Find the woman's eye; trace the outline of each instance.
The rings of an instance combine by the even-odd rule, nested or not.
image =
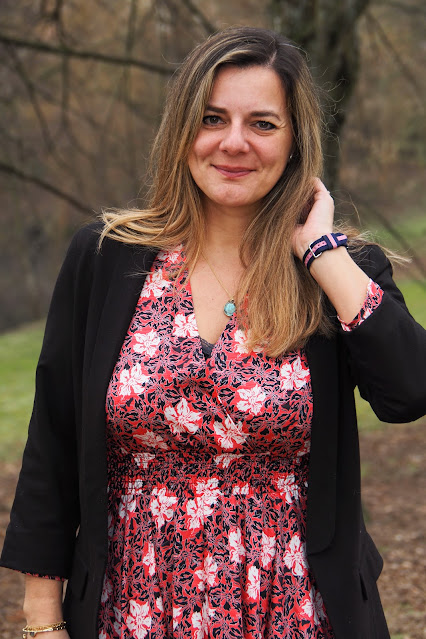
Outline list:
[[[215,125],[219,124],[221,122],[221,118],[219,116],[213,115],[203,116],[203,124],[212,126]]]
[[[276,128],[276,126],[270,122],[264,121],[259,121],[257,122],[256,123],[256,127],[261,130],[264,131],[268,131],[272,130]]]

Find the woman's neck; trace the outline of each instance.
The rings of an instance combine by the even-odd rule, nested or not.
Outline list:
[[[210,208],[205,211],[206,219],[206,233],[203,251],[219,256],[227,257],[236,256],[239,252],[243,236],[251,219],[247,212],[242,210],[228,210],[221,208]]]

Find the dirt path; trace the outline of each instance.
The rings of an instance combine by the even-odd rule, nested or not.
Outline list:
[[[426,423],[410,425],[393,426],[383,430],[361,435],[364,481],[363,498],[368,528],[385,559],[385,568],[379,582],[381,594],[393,639],[426,639],[426,592],[424,586],[426,571],[426,474],[423,470],[426,466]],[[20,609],[22,598],[22,575],[0,568],[0,639],[18,639],[24,620]],[[0,467],[0,546],[2,543],[17,476],[17,466],[11,464]]]

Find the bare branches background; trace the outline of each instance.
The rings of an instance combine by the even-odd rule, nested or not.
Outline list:
[[[424,205],[416,185],[426,162],[426,126],[421,116],[425,85],[424,78],[425,46],[421,24],[424,13],[420,0],[406,3],[359,0],[337,3],[332,0],[239,0],[235,2],[196,0],[130,0],[124,4],[111,0],[19,0],[4,0],[0,5],[0,190],[2,229],[0,239],[0,329],[44,315],[53,282],[71,232],[106,206],[122,206],[143,198],[147,154],[161,115],[167,82],[187,52],[198,42],[217,29],[234,24],[248,24],[278,29],[307,49],[310,66],[323,91],[328,133],[325,139],[328,184],[337,188],[339,172],[353,195],[386,215],[387,224],[394,225],[402,197],[411,209]],[[347,196],[336,188],[337,199],[346,202]],[[342,214],[351,215],[351,208],[342,206]]]

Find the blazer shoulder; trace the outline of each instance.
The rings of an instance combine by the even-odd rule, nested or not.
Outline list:
[[[87,267],[90,263],[94,268],[104,268],[118,260],[133,262],[156,254],[159,250],[141,245],[128,244],[109,237],[104,238],[101,245],[98,243],[103,229],[103,225],[102,221],[98,220],[85,225],[78,229],[72,238],[67,253],[66,262],[73,264],[79,264],[84,263]]]

